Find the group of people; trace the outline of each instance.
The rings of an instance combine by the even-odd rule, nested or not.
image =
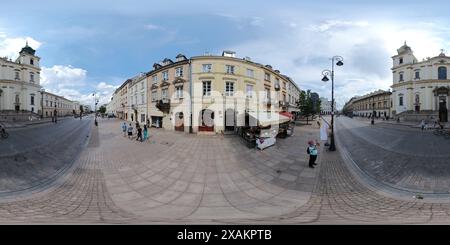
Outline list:
[[[444,125],[438,120],[434,120],[434,124],[432,128],[434,129],[438,127],[438,128],[443,129],[444,127]],[[423,119],[422,119],[420,124],[421,128],[422,131],[428,129],[429,127],[427,122]]]
[[[148,133],[148,127],[146,123],[143,127],[143,129],[137,121],[136,124],[136,129],[133,128],[132,123],[129,123],[129,126],[125,121],[122,125],[122,130],[124,137],[127,137],[127,135],[129,139],[133,139],[133,135],[136,134],[136,141],[138,141],[143,142],[147,140],[149,136]]]

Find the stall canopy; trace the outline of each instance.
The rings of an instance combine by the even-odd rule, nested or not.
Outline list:
[[[285,116],[291,119],[291,121],[294,117],[294,115],[288,112],[284,111],[279,113],[281,114],[279,115]]]
[[[253,118],[257,119],[258,125],[258,126],[265,127],[272,125],[278,125],[287,122],[291,121],[291,117],[275,112],[272,113],[268,112],[249,112],[249,116],[253,117]]]

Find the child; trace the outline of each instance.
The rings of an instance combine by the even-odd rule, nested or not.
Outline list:
[[[307,154],[311,155],[310,156],[309,162],[309,166],[310,168],[314,168],[314,165],[318,165],[315,162],[317,158],[318,152],[317,148],[318,144],[316,146],[315,141],[311,140],[309,142],[308,140],[308,145],[309,145],[307,149]]]

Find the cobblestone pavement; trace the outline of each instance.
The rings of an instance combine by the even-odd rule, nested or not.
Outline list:
[[[262,151],[246,148],[239,138],[232,136],[197,136],[151,129],[149,142],[141,143],[121,136],[119,121],[100,120],[99,127],[94,129],[88,145],[71,169],[53,185],[39,193],[13,200],[0,199],[0,222],[5,223],[148,223],[252,223],[263,224],[336,223],[340,224],[355,223],[449,223],[450,203],[431,203],[426,200],[404,200],[387,196],[380,191],[369,186],[352,171],[349,163],[343,161],[339,152],[328,152],[322,148],[317,169],[307,169],[305,146],[306,140],[317,138],[316,126],[297,127],[295,136],[279,140],[275,146]]]
[[[341,117],[337,124],[338,128],[338,136],[348,151],[350,156],[357,164],[359,168],[371,178],[391,188],[435,196],[442,195],[448,196],[450,192],[450,140],[443,137],[433,135],[431,131],[421,131],[420,129],[406,128],[399,126],[380,124],[370,125],[370,122],[363,122],[344,117]]]
[[[78,156],[87,142],[90,132],[90,120],[86,119],[82,120],[76,120],[72,118],[61,120],[56,124],[36,125],[21,129],[8,130],[10,137],[0,141],[0,197],[11,196],[15,196],[20,193],[32,191],[43,185],[45,189],[48,181],[56,179],[67,170]]]

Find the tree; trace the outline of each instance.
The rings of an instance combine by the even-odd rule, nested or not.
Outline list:
[[[99,108],[99,112],[102,114],[104,114],[106,111],[106,107],[103,105]]]
[[[301,91],[300,94],[299,99],[297,102],[297,107],[299,108],[301,115],[306,117],[307,121],[307,125],[308,123],[309,116],[313,113],[313,104],[310,93],[310,90],[306,90],[308,91]]]

